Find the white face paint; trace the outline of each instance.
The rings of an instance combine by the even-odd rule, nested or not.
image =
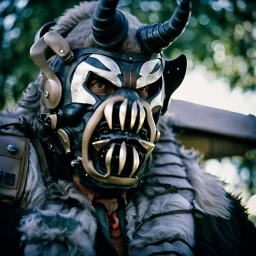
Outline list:
[[[151,110],[155,107],[160,106],[158,107],[162,107],[163,105],[163,89],[161,89],[161,90],[155,98],[152,98],[154,99],[150,102],[150,106]]]
[[[72,103],[83,103],[90,104],[94,105],[96,102],[95,98],[83,88],[83,84],[86,79],[89,72],[89,70],[85,68],[87,65],[84,61],[77,66],[77,67],[74,73],[73,78],[71,84],[71,97]]]
[[[136,87],[138,89],[155,82],[162,76],[163,72],[163,68],[160,60],[159,59],[155,59],[146,62],[142,65],[139,75],[140,73],[140,78],[137,80]],[[155,71],[153,74],[152,71],[155,70]]]
[[[117,64],[111,59],[105,56],[96,54],[92,54],[89,58],[94,58],[98,60],[101,64],[105,66],[107,70],[99,68],[96,67],[86,62],[81,62],[77,67],[75,70],[71,84],[71,92],[72,102],[74,103],[78,103],[95,104],[96,102],[95,98],[83,88],[83,85],[87,78],[89,72],[93,72],[93,73],[102,77],[106,79],[118,87],[122,87],[121,81],[118,76],[118,75],[122,74]]]
[[[153,83],[160,79],[163,74],[163,67],[162,63],[160,59],[155,59],[144,62],[131,63],[131,66],[128,62],[122,63],[124,61],[117,59],[115,60],[106,56],[98,54],[92,54],[84,61],[79,64],[76,68],[74,72],[73,77],[71,84],[71,95],[73,103],[81,103],[94,105],[96,101],[95,97],[82,86],[86,81],[90,72],[91,72],[109,81],[117,87],[121,88],[125,86],[124,73],[128,71],[130,75],[136,72],[140,72],[134,77],[135,89],[136,90],[148,85],[150,86],[154,86]],[[158,106],[162,106],[162,89],[161,92],[152,100],[150,104],[151,108]],[[122,70],[127,69],[129,70]]]
[[[111,59],[111,58],[101,55],[96,54],[92,54],[90,57],[90,58],[94,58],[100,61],[108,70],[104,70],[90,65],[88,64],[91,68],[90,71],[91,71],[97,75],[98,75],[106,79],[116,86],[119,87],[123,86],[122,85],[120,78],[117,76],[121,74],[121,73],[120,69],[116,62]]]

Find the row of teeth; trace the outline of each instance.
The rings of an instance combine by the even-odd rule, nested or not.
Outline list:
[[[140,129],[141,129],[146,117],[146,113],[144,108],[140,102],[136,101],[135,101],[132,106],[131,112],[130,129],[133,129],[134,126],[138,115],[139,115],[139,123],[137,128],[136,133],[138,133]],[[114,128],[113,127],[112,122],[113,124],[112,118],[113,114],[113,110],[115,102],[113,101],[114,102],[109,102],[106,106],[104,110],[104,114],[107,122],[110,129]],[[128,101],[126,98],[120,106],[119,114],[120,126],[122,131],[124,130],[126,115],[127,111]],[[139,112],[138,110],[139,108]]]
[[[97,126],[101,121],[104,116],[110,129],[112,129],[113,122],[112,118],[113,114],[114,105],[119,102],[121,103],[119,111],[120,128],[123,130],[128,121],[126,117],[128,101],[122,95],[118,95],[109,98],[101,104],[99,106],[95,111],[88,123],[84,131],[82,141],[82,156],[77,159],[81,160],[83,167],[88,175],[97,180],[104,183],[115,184],[131,185],[136,183],[137,179],[134,175],[139,166],[141,161],[145,161],[149,157],[155,146],[153,143],[157,141],[160,134],[157,132],[149,104],[146,102],[139,100],[133,103],[130,114],[131,116],[130,127],[133,128],[138,124],[137,131],[138,133],[144,122],[147,122],[149,133],[149,141],[143,140],[137,140],[142,147],[141,151],[144,156],[144,159],[140,159],[136,147],[132,147],[132,151],[127,152],[127,146],[124,140],[121,145],[112,143],[105,156],[105,163],[107,171],[104,175],[98,172],[95,168],[93,162],[89,157],[89,145],[94,132]],[[119,149],[119,160],[118,164],[113,171],[120,175],[128,162],[131,158],[134,163],[129,163],[129,166],[134,166],[129,174],[129,177],[118,177],[111,175],[111,159],[113,159],[113,154],[117,145]],[[112,142],[106,138],[105,140],[96,141],[92,143],[95,149],[98,151]]]
[[[123,141],[120,148],[119,155],[119,160],[118,175],[120,175],[125,165],[126,160],[127,156],[127,148],[126,143],[127,142]],[[111,162],[112,156],[116,145],[114,142],[109,149],[107,153],[105,158],[105,162],[107,170],[106,177],[110,175],[111,171]],[[145,157],[147,159],[153,150],[155,146],[153,143],[143,140],[138,140],[138,141],[145,151],[146,152]],[[139,155],[135,147],[133,147],[133,168],[129,177],[131,177],[136,171],[140,163]],[[104,147],[112,140],[108,139],[105,139],[107,140],[102,140],[94,142],[92,144],[97,151],[101,150]]]
[[[127,156],[126,143],[124,142],[122,142],[119,153],[119,158],[118,175],[120,176],[124,168]],[[111,173],[111,162],[113,154],[116,145],[117,144],[113,143],[108,151],[106,155],[105,162],[107,170],[106,177],[110,175]],[[132,164],[133,168],[132,169],[129,177],[131,177],[136,171],[140,163],[139,155],[136,149],[133,146],[133,166]]]
[[[131,111],[130,129],[133,129],[136,122],[137,118],[139,118],[138,122],[138,126],[135,133],[138,133],[142,127],[146,117],[146,112],[143,106],[139,101],[135,101],[132,106]],[[104,109],[104,115],[110,129],[114,128],[113,127],[113,112],[116,101],[111,101],[107,103]],[[127,147],[125,141],[123,141],[120,148],[119,154],[119,158],[118,175],[120,176],[125,165],[127,157]],[[124,130],[127,113],[128,105],[128,100],[124,99],[120,106],[119,111],[119,115],[120,127],[122,131]],[[116,144],[114,142],[109,149],[107,153],[105,158],[105,162],[107,170],[105,177],[110,176],[111,172],[111,161]],[[131,177],[136,171],[140,163],[139,154],[134,146],[132,150],[133,158],[132,156],[133,162],[132,169],[129,177]],[[145,140],[137,140],[144,149],[145,153],[146,160],[153,150],[155,146],[152,142],[149,142]],[[112,141],[109,139],[103,139],[105,140],[96,141],[92,143],[95,149],[99,151]]]

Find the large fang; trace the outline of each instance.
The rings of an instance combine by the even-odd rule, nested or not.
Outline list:
[[[147,102],[139,100],[138,102],[142,105],[146,113],[147,118],[147,122],[149,126],[150,134],[150,142],[152,142],[152,144],[155,140],[156,133],[156,129],[155,124],[153,119],[151,110],[149,104]]]
[[[145,159],[147,159],[150,155],[154,149],[155,145],[155,144],[152,143],[144,140],[138,140],[138,141],[141,145],[147,152],[145,155]]]
[[[119,159],[119,164],[118,175],[120,175],[124,167],[126,160],[127,153],[126,148],[126,143],[123,141],[120,148]]]
[[[104,110],[104,114],[107,122],[110,129],[112,129],[112,121],[113,107],[115,103],[115,101],[110,101],[112,102],[109,102],[106,106]]]
[[[93,142],[92,144],[97,151],[98,151],[108,144],[111,140],[109,139],[105,139],[107,140],[102,140]]]
[[[159,140],[161,135],[159,131],[157,129],[156,131],[156,135],[155,142],[156,144]]]
[[[146,151],[147,152],[152,152],[153,148],[154,150],[155,144],[152,143],[144,140],[138,140],[138,141],[141,145]]]
[[[138,115],[137,102],[134,102],[132,106],[131,115],[131,119],[130,128],[132,129],[136,121],[137,115]]]
[[[136,171],[138,167],[140,162],[139,155],[136,149],[134,147],[133,150],[133,168],[131,173],[129,177],[131,177]]]
[[[107,170],[107,172],[105,176],[103,177],[108,177],[110,175],[111,171],[111,161],[115,145],[115,143],[113,143],[107,153],[105,158],[105,162]]]
[[[139,123],[136,133],[138,133],[142,126],[144,122],[146,115],[146,113],[143,106],[142,106],[140,102],[138,102],[138,104],[140,111],[139,119]]]
[[[123,103],[122,103],[120,107],[119,114],[120,126],[122,131],[124,130],[125,120],[127,109],[128,101],[126,98]]]

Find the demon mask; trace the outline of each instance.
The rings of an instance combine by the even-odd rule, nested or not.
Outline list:
[[[103,0],[98,2],[91,23],[91,33],[94,43],[88,47],[71,47],[65,37],[53,30],[45,33],[47,26],[43,27],[37,35],[38,39],[31,49],[31,57],[45,77],[44,96],[45,105],[49,111],[45,118],[45,123],[51,128],[49,132],[54,139],[53,145],[55,152],[59,152],[70,164],[69,169],[77,174],[82,185],[105,188],[126,189],[136,187],[144,175],[146,163],[159,137],[156,124],[160,115],[165,113],[168,107],[171,95],[181,83],[184,77],[186,69],[186,58],[183,54],[175,60],[167,61],[162,57],[162,51],[174,41],[184,30],[188,22],[190,14],[190,1],[182,1],[170,19],[162,24],[154,24],[147,26],[140,26],[132,31],[134,39],[141,49],[137,54],[127,53],[123,47],[129,31],[129,18],[124,13],[117,9],[118,0]],[[46,62],[51,57],[51,62]]]

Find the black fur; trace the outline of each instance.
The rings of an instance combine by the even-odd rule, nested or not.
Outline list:
[[[240,200],[229,196],[229,197],[232,202],[231,216],[230,220],[225,219],[217,217],[207,215],[201,216],[195,216],[196,226],[196,242],[195,255],[200,256],[225,256],[229,255],[236,256],[251,256],[256,254],[256,229],[253,223],[248,220],[248,216],[245,211],[245,208],[242,207]]]
[[[7,255],[14,255],[16,256],[23,255],[23,248],[20,247],[20,242],[21,234],[18,232],[17,227],[19,226],[19,222],[23,215],[27,215],[30,211],[29,210],[19,209],[1,204],[0,207],[0,230],[1,228],[0,235],[0,251],[2,256]]]

